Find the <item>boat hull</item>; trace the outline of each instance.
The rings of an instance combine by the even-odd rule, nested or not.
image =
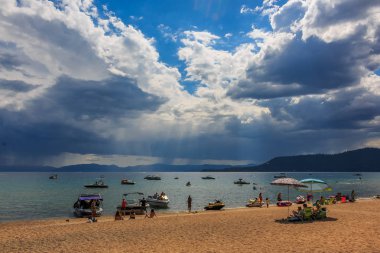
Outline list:
[[[224,204],[222,205],[209,205],[203,208],[206,210],[222,210],[220,209],[224,208],[225,205]]]
[[[147,203],[152,207],[159,208],[168,208],[169,201],[152,200],[151,200],[147,199]]]
[[[75,208],[74,209],[74,214],[78,217],[91,217],[92,215],[92,211],[91,209]],[[103,211],[103,209],[101,208],[97,208],[96,213],[96,217],[98,217],[102,215]]]
[[[83,187],[90,188],[108,188],[108,185],[86,185]]]

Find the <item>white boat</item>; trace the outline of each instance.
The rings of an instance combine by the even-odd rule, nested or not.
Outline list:
[[[149,180],[161,180],[161,177],[157,175],[149,175],[145,177],[144,178],[144,179]]]
[[[161,208],[167,208],[170,201],[169,200],[168,196],[165,194],[157,195],[156,194],[152,196],[148,196],[146,200],[148,204],[152,207]]]
[[[108,188],[108,184],[107,186],[103,180],[103,178],[97,178],[95,182],[93,184],[85,185],[84,186],[84,187],[89,188]]]
[[[251,183],[244,180],[241,178],[240,178],[236,181],[234,181],[234,184],[242,185],[246,184],[250,184]]]
[[[103,199],[101,195],[99,194],[81,194],[78,198],[78,199],[74,204],[74,214],[78,217],[88,217],[92,216],[92,210],[91,208],[92,202],[95,202],[96,212],[96,216],[101,216],[102,212],[103,212],[102,203]]]
[[[128,179],[122,179],[121,182],[121,184],[132,185],[134,185],[136,183],[132,180]]]

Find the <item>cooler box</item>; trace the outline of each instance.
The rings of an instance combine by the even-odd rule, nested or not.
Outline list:
[[[341,196],[341,203],[346,203],[346,196]]]

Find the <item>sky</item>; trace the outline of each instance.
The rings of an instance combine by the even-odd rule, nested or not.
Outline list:
[[[183,1],[115,0],[4,0],[0,6],[0,165],[42,165],[61,166],[80,163],[114,164],[124,166],[160,163],[173,164],[257,164],[278,156],[317,153],[335,153],[363,147],[380,147],[380,1],[368,0],[291,0],[287,1],[265,0],[203,0]]]

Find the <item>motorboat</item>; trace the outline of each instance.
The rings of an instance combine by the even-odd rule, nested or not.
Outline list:
[[[84,187],[89,188],[108,188],[108,185],[106,185],[102,178],[98,178],[93,184],[88,185],[84,185]]]
[[[189,180],[186,184],[186,186],[191,186],[191,182]]]
[[[210,202],[207,206],[204,207],[205,210],[218,210],[222,209],[225,205],[221,200],[215,200],[214,202]]]
[[[259,201],[257,200],[259,199],[250,199],[246,205],[246,207],[262,207],[264,203]]]
[[[295,203],[298,204],[302,204],[306,203],[306,200],[304,196],[300,195],[299,194],[296,198],[296,199]]]
[[[180,179],[177,177],[173,178],[176,179]]]
[[[285,173],[281,173],[279,174],[274,176],[274,178],[278,179],[279,178],[286,178],[287,177]]]
[[[58,174],[54,174],[50,176],[49,175],[49,179],[55,179],[53,180],[58,179]]]
[[[144,194],[141,192],[129,192],[131,193],[127,193],[123,194],[123,198],[127,199],[126,200],[126,207],[124,208],[123,209],[121,205],[117,206],[117,210],[124,214],[129,214],[133,212],[137,215],[141,215],[145,214],[146,208],[150,206],[149,205],[146,200],[145,201]]]
[[[101,195],[99,194],[81,194],[78,198],[78,199],[74,204],[73,206],[74,210],[74,214],[78,217],[87,217],[92,216],[92,212],[91,205],[92,207],[92,202],[95,202],[96,212],[96,216],[101,216],[101,215],[103,211],[102,205],[103,199]]]
[[[214,180],[215,178],[211,176],[204,176],[206,177],[202,177],[202,179],[209,180]]]
[[[136,183],[132,180],[126,179],[122,179],[121,182],[121,184],[129,185],[133,185]]]
[[[168,197],[165,193],[161,193],[160,195],[156,193],[152,196],[148,196],[146,200],[148,204],[152,207],[159,208],[168,208],[168,206],[169,202],[170,202]]]
[[[157,175],[149,175],[145,177],[144,178],[144,179],[149,180],[161,180],[161,177]]]
[[[240,178],[236,181],[234,181],[234,184],[242,185],[246,184],[250,184],[251,183],[244,180],[241,178]]]

